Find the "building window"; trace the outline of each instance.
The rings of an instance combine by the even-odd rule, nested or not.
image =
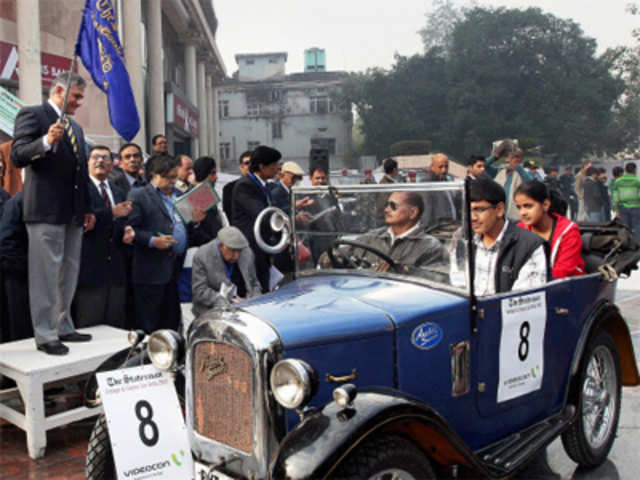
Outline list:
[[[231,156],[231,152],[230,143],[228,142],[221,142],[220,145],[220,156],[222,160],[229,160]]]
[[[251,151],[255,149],[259,146],[260,146],[260,142],[258,141],[248,141],[247,144],[247,150]]]
[[[229,101],[227,100],[219,100],[218,102],[219,116],[220,119],[229,117]]]
[[[275,89],[271,91],[271,100],[274,101],[279,101],[281,98],[281,91]]]
[[[329,99],[326,97],[315,97],[310,99],[310,112],[317,114],[324,114],[328,113],[329,105]]]
[[[274,120],[272,123],[272,138],[282,138],[282,122],[279,118],[278,120]]]
[[[246,65],[252,65],[254,64],[254,60],[252,59],[247,59],[246,61]]]
[[[251,104],[247,104],[247,116],[254,117],[259,115],[260,109],[258,104],[253,103]]]

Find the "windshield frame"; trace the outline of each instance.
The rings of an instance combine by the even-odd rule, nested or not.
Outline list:
[[[463,235],[465,235],[468,222],[467,194],[464,180],[456,179],[450,181],[436,182],[375,184],[337,185],[313,186],[296,184],[291,188],[290,205],[293,219],[297,212],[295,208],[296,197],[298,200],[305,195],[316,195],[324,193],[344,194],[387,193],[406,191],[425,192],[459,192],[462,199],[462,207],[460,212],[462,216]],[[465,248],[465,284],[463,288],[412,275],[399,274],[390,271],[382,272],[361,269],[323,269],[319,268],[309,269],[301,269],[297,260],[298,256],[298,245],[296,241],[298,234],[295,221],[292,221],[291,235],[295,267],[293,274],[294,278],[303,278],[315,276],[342,275],[350,275],[374,278],[383,278],[418,284],[469,297],[471,293],[469,259]]]

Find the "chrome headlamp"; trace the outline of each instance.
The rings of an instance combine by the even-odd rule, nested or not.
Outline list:
[[[182,340],[179,334],[173,330],[163,329],[154,332],[150,335],[147,346],[149,357],[154,366],[161,370],[174,370],[177,365],[182,347]]]
[[[315,373],[311,367],[304,361],[295,359],[286,359],[276,363],[271,372],[270,379],[271,388],[275,398],[279,404],[286,408],[293,409],[299,408],[309,402],[313,394],[315,385]]]

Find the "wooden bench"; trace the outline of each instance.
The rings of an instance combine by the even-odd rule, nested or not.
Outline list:
[[[46,445],[46,431],[64,425],[102,413],[102,407],[91,409],[81,406],[45,417],[44,404],[44,384],[62,385],[81,379],[94,371],[100,364],[114,353],[128,346],[127,331],[103,325],[79,330],[79,332],[93,334],[92,342],[66,343],[70,350],[68,354],[63,356],[48,355],[37,350],[34,339],[30,339],[0,344],[0,374],[15,380],[17,387],[0,391],[0,418],[7,420],[26,432],[28,452],[32,460],[44,456]],[[8,403],[17,397],[21,397],[24,408],[24,414]]]

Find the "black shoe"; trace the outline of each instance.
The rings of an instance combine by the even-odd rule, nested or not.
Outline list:
[[[93,337],[89,334],[83,334],[76,332],[75,332],[65,335],[59,335],[60,341],[67,342],[87,342],[91,340],[92,338]]]
[[[63,345],[60,341],[57,340],[49,342],[43,344],[37,345],[37,349],[51,355],[65,355],[69,352],[69,348]]]

